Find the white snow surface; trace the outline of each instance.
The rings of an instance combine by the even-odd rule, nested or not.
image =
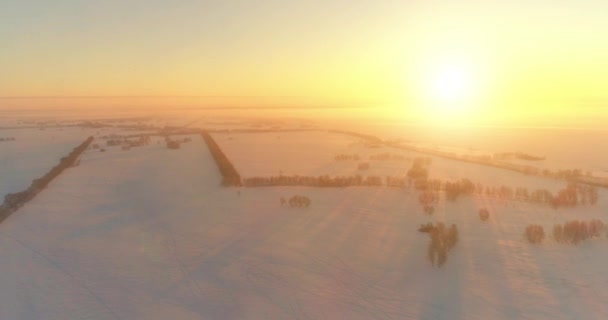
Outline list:
[[[33,179],[39,178],[46,173],[53,167],[58,164],[61,158],[67,155],[91,135],[93,130],[75,128],[48,128],[43,130],[37,129],[20,129],[0,130],[0,137],[15,137],[15,141],[0,142],[0,203],[6,194],[22,191],[30,185]]]
[[[547,228],[570,219],[605,219],[606,193],[602,191],[599,206],[555,210],[539,205],[466,197],[454,203],[440,202],[433,216],[423,214],[414,192],[391,188],[221,188],[219,172],[200,136],[192,136],[193,140],[178,150],[168,150],[161,144],[124,151],[114,147],[103,153],[89,149],[82,157],[81,166],[68,169],[43,192],[0,225],[0,319],[407,319],[608,319],[607,239],[595,239],[576,246],[558,245],[549,239],[540,245],[529,245],[521,235],[528,223],[539,223]],[[428,235],[416,231],[420,223],[439,221],[458,224],[460,239],[443,268],[432,268],[426,258]],[[310,208],[281,208],[279,198],[305,194],[313,200]],[[303,152],[294,150],[294,163],[306,171],[318,165]],[[317,151],[330,150],[332,143],[349,143],[353,139],[345,137],[314,142]],[[256,152],[277,153],[277,162],[290,151],[268,145],[259,145]],[[480,207],[491,209],[490,221],[483,224],[476,215]],[[527,178],[507,171],[496,171],[512,180]],[[228,156],[236,156],[235,148]],[[239,160],[239,169],[246,168]]]
[[[565,182],[511,172],[507,170],[433,156],[426,154],[383,146],[370,148],[362,139],[342,134],[318,131],[304,131],[300,132],[240,133],[213,133],[214,137],[242,177],[290,175],[312,175],[349,176],[360,175],[364,176],[375,175],[383,178],[387,176],[404,177],[412,165],[412,159],[419,157],[430,157],[432,162],[428,169],[430,178],[450,181],[465,178],[485,186],[499,187],[503,185],[511,187],[526,187],[530,190],[546,189],[554,192],[564,187]],[[387,154],[405,156],[406,161],[390,160],[386,161],[370,160],[370,155]],[[340,154],[359,155],[360,160],[335,161],[335,156]],[[370,170],[358,170],[358,163],[366,162],[370,164]]]

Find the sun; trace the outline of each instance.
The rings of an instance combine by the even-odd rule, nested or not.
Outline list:
[[[448,66],[436,71],[431,84],[434,98],[440,101],[447,102],[458,102],[470,97],[472,92],[472,81],[470,73],[463,69],[457,66]]]
[[[453,61],[439,63],[430,70],[427,81],[427,94],[434,105],[444,110],[450,110],[466,108],[470,103],[474,95],[475,84],[473,72],[472,68],[463,62]]]
[[[405,109],[421,121],[440,125],[476,123],[492,111],[487,107],[493,84],[486,56],[473,50],[461,52],[449,52],[449,50],[435,50],[435,52],[429,51],[411,60],[411,64],[407,64],[408,68],[404,71],[407,76],[406,88],[404,92],[404,101],[411,102]]]

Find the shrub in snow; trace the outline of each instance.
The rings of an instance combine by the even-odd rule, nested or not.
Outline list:
[[[426,232],[428,233],[435,229],[434,228],[433,224],[429,222],[430,223],[425,224],[421,224],[421,225],[418,230],[420,232]]]
[[[292,207],[308,207],[311,203],[311,199],[305,196],[301,196],[295,195],[289,199],[289,205]]]
[[[168,140],[166,144],[168,149],[179,149],[180,147],[180,142],[176,140]]]
[[[537,244],[541,243],[544,240],[545,236],[544,230],[542,226],[538,225],[528,225],[525,230],[525,236],[526,238],[530,243]]]
[[[483,208],[479,210],[479,217],[481,221],[487,221],[489,217],[489,211],[487,209]]]

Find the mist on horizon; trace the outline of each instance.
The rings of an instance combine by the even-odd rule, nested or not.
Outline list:
[[[3,49],[0,53],[0,109],[115,110],[165,111],[177,108],[311,108],[307,116],[401,119],[405,122],[429,125],[599,127],[607,120],[608,82],[608,4],[601,0],[515,2],[493,1],[453,1],[446,3],[431,1],[309,1],[297,3],[273,0],[263,1],[228,1],[126,2],[116,0],[93,3],[69,1],[9,0],[0,4],[0,26]],[[341,108],[358,109],[354,113]]]

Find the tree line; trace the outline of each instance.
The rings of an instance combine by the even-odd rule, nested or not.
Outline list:
[[[566,222],[563,224],[558,224],[554,225],[552,233],[553,237],[558,243],[575,244],[575,245],[585,240],[592,238],[603,236],[605,234],[608,238],[608,233],[606,233],[606,225],[601,220],[595,219],[590,221],[585,221],[575,220]]]
[[[379,161],[390,161],[388,160],[397,161],[405,161],[410,159],[400,154],[382,153],[380,154],[376,154],[368,156],[370,160]]]
[[[382,143],[381,139],[375,136],[371,135],[363,134],[351,131],[341,130],[328,130],[328,132],[333,133],[337,133],[351,136],[363,139],[364,140],[371,143]]]
[[[66,156],[60,159],[59,163],[48,171],[46,174],[39,178],[33,180],[30,186],[26,189],[22,191],[5,195],[4,201],[0,207],[0,222],[2,221],[28,201],[32,199],[40,192],[47,187],[50,182],[58,176],[66,169],[75,165],[80,154],[85,151],[89,144],[93,141],[94,137],[88,137],[85,141],[75,148]]]
[[[411,159],[399,154],[385,153],[381,153],[379,154],[374,154],[369,156],[369,160],[376,161],[405,161]],[[357,154],[338,154],[333,158],[337,161],[347,161],[352,160],[357,161],[361,159],[361,156]]]
[[[435,193],[438,198],[439,192],[444,191],[448,201],[455,201],[460,197],[474,194],[478,194],[505,200],[511,200],[536,203],[548,205],[554,208],[565,207],[574,207],[580,205],[596,205],[599,199],[599,192],[597,187],[573,182],[567,183],[565,187],[559,190],[555,193],[545,189],[530,190],[524,187],[494,186],[485,186],[479,183],[474,183],[467,178],[451,181],[444,181],[437,179],[420,180],[415,182],[415,187],[424,193]],[[426,204],[421,201],[421,204]]]
[[[243,179],[243,184],[248,187],[275,186],[302,186],[325,187],[337,187],[360,186],[383,186],[383,179],[379,176],[368,176],[364,178],[360,175],[352,176],[337,176],[333,177],[328,175],[314,176],[305,176],[295,175],[289,176],[279,175],[281,176],[261,177],[252,177]]]
[[[604,237],[604,236],[608,238],[607,226],[600,220],[594,219],[589,221],[574,220],[559,224],[554,225],[552,232],[553,239],[557,242],[563,244],[572,244],[576,245],[583,241],[594,238]],[[545,238],[544,228],[539,225],[532,224],[527,226],[524,232],[524,236],[530,243],[537,244],[541,243]]]
[[[201,134],[208,147],[208,148],[214,159],[218,167],[223,178],[222,181],[223,186],[242,186],[241,178],[239,174],[233,165],[210,134],[206,131],[202,131]]]
[[[290,207],[309,207],[312,201],[309,197],[305,196],[294,195],[287,200],[283,197],[281,197],[280,201],[282,206],[289,204]]]
[[[357,154],[339,154],[334,157],[334,159],[337,161],[346,161],[353,160],[357,161],[360,160],[360,156]]]

